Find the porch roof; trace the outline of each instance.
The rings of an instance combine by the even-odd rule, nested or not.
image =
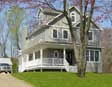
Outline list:
[[[43,43],[39,43],[32,47],[30,48],[24,49],[23,48],[22,53],[28,54],[26,53],[31,53],[31,52],[40,50],[41,48],[44,49],[48,48],[52,48],[65,49],[63,48],[68,49],[73,49],[73,47],[72,43],[68,44],[66,43],[62,43],[50,42],[47,42]]]
[[[70,43],[64,43],[52,42],[44,41],[46,42],[41,42],[36,44],[36,45],[33,46],[22,50],[22,53],[28,54],[26,53],[32,53],[33,51],[37,51],[41,49],[52,48],[65,49],[63,48],[68,49],[73,49],[73,45],[70,41]],[[88,48],[97,49],[101,49],[101,47],[96,46],[92,45],[94,46],[91,45],[88,45]],[[77,45],[78,45],[78,44],[77,43]]]

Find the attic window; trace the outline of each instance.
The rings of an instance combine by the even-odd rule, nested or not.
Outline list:
[[[76,16],[75,12],[71,12],[70,17],[71,15],[71,21],[74,23],[76,20]]]

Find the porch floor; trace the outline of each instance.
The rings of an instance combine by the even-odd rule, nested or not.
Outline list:
[[[35,66],[37,67],[31,66],[33,67],[28,67],[24,70],[26,71],[33,70],[46,69],[57,69],[61,70],[65,69],[65,66]]]

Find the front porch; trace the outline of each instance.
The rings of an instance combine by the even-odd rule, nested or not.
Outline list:
[[[41,48],[40,50],[32,52],[33,53],[25,54],[26,55],[22,56],[21,60],[22,62],[23,63],[19,64],[20,71],[23,71],[21,72],[25,71],[34,70],[41,69],[42,72],[42,69],[66,69],[66,71],[68,67],[74,63],[73,60],[72,50],[63,48],[64,49],[49,48],[43,49]]]

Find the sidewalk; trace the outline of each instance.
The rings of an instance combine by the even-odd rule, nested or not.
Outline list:
[[[9,74],[1,73],[0,76],[0,87],[33,87],[29,84],[28,84],[21,80],[19,80],[15,78]]]

